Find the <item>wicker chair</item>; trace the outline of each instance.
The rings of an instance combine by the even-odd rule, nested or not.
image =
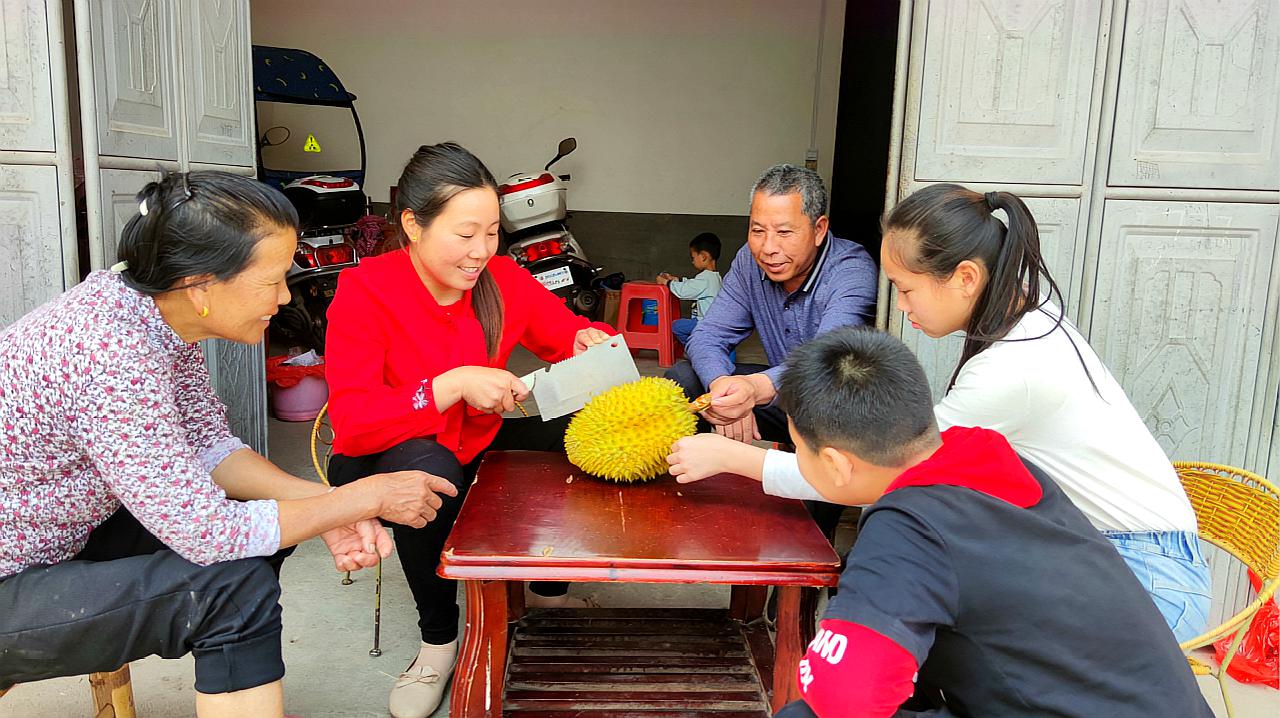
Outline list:
[[[94,718],[136,718],[136,714],[129,667],[127,664],[111,672],[91,673],[89,677],[94,707]],[[11,689],[0,689],[1,698]]]
[[[334,439],[334,431],[328,417],[328,407],[327,402],[321,409],[314,422],[310,442],[310,451],[314,469],[323,483],[330,485],[327,475],[327,463],[332,454]],[[381,655],[380,642],[380,605],[382,581],[382,562],[379,561],[376,571],[375,585],[374,640],[370,655],[376,657]],[[350,571],[346,573],[340,583],[345,586],[354,583]]]
[[[1260,476],[1241,469],[1211,463],[1175,462],[1174,466],[1197,516],[1200,537],[1221,549],[1253,571],[1263,582],[1256,598],[1221,624],[1181,644],[1184,652],[1208,646],[1225,637],[1234,636],[1220,666],[1216,671],[1192,658],[1188,659],[1197,674],[1213,674],[1218,680],[1228,715],[1235,716],[1227,689],[1227,669],[1255,615],[1276,592],[1280,573],[1280,490]]]

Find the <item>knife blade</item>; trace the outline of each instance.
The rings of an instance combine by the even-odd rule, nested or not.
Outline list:
[[[580,354],[521,377],[526,386],[530,388],[544,422],[580,410],[593,397],[615,386],[640,379],[640,375],[624,338],[620,335],[593,346]]]

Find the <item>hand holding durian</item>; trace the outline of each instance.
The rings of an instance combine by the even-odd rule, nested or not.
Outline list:
[[[665,378],[647,377],[612,388],[595,397],[571,420],[565,435],[566,452],[571,463],[591,474],[617,482],[631,482],[651,479],[668,471],[666,457],[675,441],[695,433],[697,424],[696,414],[710,406],[710,393],[690,403],[677,383]]]

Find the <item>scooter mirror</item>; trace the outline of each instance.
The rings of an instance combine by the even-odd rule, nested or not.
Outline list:
[[[570,137],[562,140],[559,144],[556,156],[544,166],[544,171],[549,170],[549,168],[561,159],[577,149],[577,145],[576,138]]]

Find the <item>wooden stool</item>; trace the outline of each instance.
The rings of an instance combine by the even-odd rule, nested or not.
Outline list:
[[[676,342],[672,333],[672,323],[680,317],[680,306],[667,287],[655,282],[633,281],[622,285],[617,326],[631,349],[652,349],[658,351],[658,362],[660,367],[670,367],[683,353],[683,348]],[[641,303],[647,299],[657,301],[657,326],[643,325]]]
[[[92,673],[89,677],[93,697],[94,711],[94,718],[136,718],[136,714],[128,663],[114,671],[107,673]],[[1,697],[11,689],[0,689]]]

